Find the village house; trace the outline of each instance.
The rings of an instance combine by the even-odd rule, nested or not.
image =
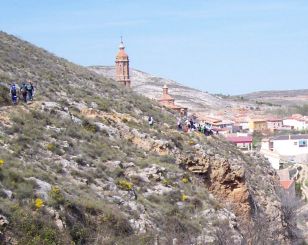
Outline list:
[[[211,126],[212,128],[212,126],[217,124],[221,122],[221,119],[216,118],[207,116],[198,116],[198,117],[201,122]]]
[[[227,120],[220,120],[216,122],[213,123],[213,127],[224,129],[228,129],[228,130],[231,134],[234,123],[233,121],[229,120],[225,119]]]
[[[273,168],[278,169],[280,168],[282,162],[291,162],[304,163],[308,163],[308,148],[307,144],[308,140],[308,134],[303,135],[285,135],[272,137],[268,139],[263,139],[261,144],[261,148],[260,152],[269,160]]]
[[[234,144],[239,148],[244,151],[251,151],[253,148],[252,141],[253,143],[253,137],[248,135],[246,136],[241,136],[233,135],[235,136],[231,135],[226,137],[226,140]]]
[[[303,116],[299,114],[293,114],[293,115],[287,118],[283,119],[283,125],[291,127],[291,129],[300,131],[304,130],[308,130],[308,118],[307,116]]]
[[[281,130],[283,127],[283,120],[281,119],[277,119],[271,118],[273,119],[268,119],[267,122],[267,128],[271,131],[273,132],[277,130]]]
[[[238,122],[238,123],[241,128],[241,130],[249,130],[249,121],[247,120],[242,120]]]
[[[267,121],[263,119],[252,119],[250,120],[249,121],[249,131],[252,133],[256,131],[259,132],[264,132],[268,130],[267,123]]]
[[[232,133],[234,122],[230,120],[224,119],[220,119],[207,116],[205,117],[200,117],[200,116],[198,117],[201,122],[206,124],[210,126],[215,133],[215,131],[217,132],[224,135],[227,134]]]
[[[163,87],[163,93],[161,98],[159,99],[158,100],[160,104],[177,112],[182,116],[187,116],[188,109],[184,107],[179,106],[175,104],[175,99],[169,95],[168,86],[165,84]]]

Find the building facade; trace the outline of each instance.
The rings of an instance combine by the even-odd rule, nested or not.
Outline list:
[[[261,153],[266,157],[267,157],[270,162],[275,169],[279,169],[282,161],[283,162],[306,163],[308,163],[308,135],[287,135],[277,136],[267,139],[262,139],[261,149]]]
[[[267,123],[267,121],[265,120],[260,119],[258,120],[254,119],[249,121],[249,131],[252,132],[258,131],[259,132],[264,132],[268,130]]]
[[[244,151],[251,151],[253,148],[253,137],[251,136],[228,136],[227,135],[226,140],[234,144],[239,148]]]
[[[283,120],[281,119],[271,119],[267,120],[267,128],[271,131],[275,131],[281,129],[282,129],[283,125]]]
[[[297,115],[292,115],[292,116],[283,120],[283,125],[291,127],[291,129],[300,131],[304,130],[308,130],[308,118],[306,117],[301,116],[301,117]]]
[[[129,70],[129,58],[125,51],[125,47],[121,37],[121,42],[119,46],[119,50],[117,56],[116,55],[115,66],[116,73],[115,76],[115,80],[120,83],[127,87],[130,87],[131,84]]]

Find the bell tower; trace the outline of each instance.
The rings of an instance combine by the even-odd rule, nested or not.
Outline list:
[[[131,84],[129,73],[129,60],[128,56],[125,51],[125,47],[123,43],[122,36],[121,38],[121,42],[120,42],[118,54],[117,54],[115,62],[115,69],[116,71],[115,80],[127,87],[130,87],[130,82]]]

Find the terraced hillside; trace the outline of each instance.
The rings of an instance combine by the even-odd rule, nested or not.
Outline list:
[[[196,244],[290,244],[297,239],[297,230],[292,216],[287,216],[285,203],[281,201],[278,178],[265,159],[257,155],[244,155],[233,146],[217,137],[205,137],[197,133],[185,134],[175,130],[176,118],[172,112],[162,108],[151,100],[118,86],[115,82],[51,54],[13,36],[0,31],[0,87],[2,92],[0,112],[0,244]],[[22,81],[31,78],[36,86],[35,102],[28,104],[10,105],[7,91],[9,83]],[[155,118],[154,126],[150,127],[147,121],[148,114]]]

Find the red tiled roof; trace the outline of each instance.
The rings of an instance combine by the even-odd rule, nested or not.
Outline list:
[[[252,136],[230,136],[226,137],[227,141],[229,141],[233,143],[252,143],[253,139]]]
[[[291,186],[293,184],[294,180],[280,180],[280,183],[281,187],[285,189],[286,190],[288,190]]]

